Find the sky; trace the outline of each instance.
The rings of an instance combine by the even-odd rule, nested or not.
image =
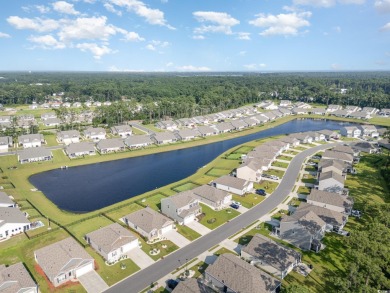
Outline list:
[[[363,70],[390,70],[390,0],[67,0],[63,1],[7,0],[0,4],[0,71],[103,71],[144,72],[201,71],[218,72],[257,71],[340,71]]]

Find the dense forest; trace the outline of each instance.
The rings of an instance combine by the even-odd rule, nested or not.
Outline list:
[[[98,101],[113,101],[124,100],[133,106],[135,111],[137,105],[142,105],[143,113],[151,119],[167,116],[179,118],[205,114],[238,107],[249,103],[253,103],[272,98],[328,104],[371,106],[379,108],[390,108],[390,72],[303,73],[254,73],[250,74],[234,73],[193,74],[165,73],[79,73],[9,72],[0,72],[0,102],[4,105],[29,104],[35,101],[39,103],[45,102],[49,96],[63,91],[66,101],[73,102],[77,101],[84,102],[89,100]],[[341,89],[346,89],[346,93],[341,93]]]

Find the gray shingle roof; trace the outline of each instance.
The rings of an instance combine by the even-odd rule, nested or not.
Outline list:
[[[174,203],[175,207],[177,208],[181,208],[195,201],[196,201],[193,196],[193,193],[190,191],[185,191],[169,197],[168,198],[164,198],[160,201],[169,200]]]
[[[7,207],[0,207],[0,226],[6,223],[10,223],[27,224],[25,225],[30,224],[30,222],[26,217],[23,212],[18,209],[19,208]]]
[[[332,166],[337,169],[341,171],[341,173],[344,169],[344,166],[343,161],[340,161],[328,159],[321,159],[318,165],[318,167],[322,169],[330,167],[332,167]]]
[[[117,223],[114,223],[110,225],[99,229],[85,235],[89,238],[89,239],[99,247],[107,254],[112,251],[117,249],[128,243],[132,242],[137,239],[137,236],[129,231],[129,230],[123,227]]]
[[[319,181],[320,181],[332,178],[341,183],[342,184],[344,184],[345,180],[345,178],[341,175],[333,171],[329,171],[327,172],[321,172],[319,177]]]
[[[119,125],[111,127],[112,132],[115,133],[121,133],[132,132],[132,130],[130,126],[128,125]]]
[[[160,229],[173,223],[173,221],[167,217],[150,208],[151,207],[146,207],[146,208],[136,211],[124,217],[130,222],[139,227],[146,232],[149,233],[155,229]]]
[[[327,159],[332,159],[345,161],[350,162],[354,161],[353,160],[353,156],[350,154],[345,153],[336,151],[329,150],[325,150],[325,151],[322,156],[322,158]]]
[[[101,149],[114,148],[124,148],[125,146],[125,145],[122,139],[118,138],[114,138],[112,139],[104,139],[99,141],[96,145],[98,149],[103,150]]]
[[[19,136],[18,141],[19,144],[23,143],[36,142],[41,142],[45,139],[44,138],[42,134],[29,134],[27,135],[23,135]]]
[[[215,183],[227,186],[241,190],[247,186],[248,182],[249,181],[242,179],[227,175],[225,175],[211,182],[214,183]]]
[[[36,147],[34,148],[28,148],[20,151],[18,155],[19,156],[19,160],[22,161],[30,159],[45,157],[52,157],[52,154],[50,150],[43,147]]]
[[[60,273],[77,267],[81,264],[87,260],[94,260],[73,238],[69,237],[60,241],[36,250],[35,253],[38,262],[40,266],[48,277],[52,279]]]
[[[15,204],[8,195],[4,192],[0,192],[0,204],[4,204],[11,205]]]
[[[301,254],[293,249],[284,246],[264,236],[256,233],[248,244],[248,245],[243,247],[242,251],[252,256],[262,260],[269,265],[279,270],[280,271],[284,271],[297,261],[301,259]]]
[[[332,150],[336,152],[340,152],[349,154],[354,155],[355,153],[355,151],[351,148],[353,147],[341,145],[337,145],[337,146],[332,149]]]
[[[27,270],[21,262],[14,264],[7,267],[4,265],[0,265],[0,292],[4,293],[19,292],[26,292],[22,289],[31,288],[36,288],[37,286],[34,281],[31,277]]]
[[[182,129],[177,132],[181,139],[183,139],[195,137],[199,136],[199,134],[193,129]]]
[[[134,135],[136,136],[132,136],[125,139],[125,144],[130,147],[133,146],[145,144],[152,144],[152,142],[149,135]]]
[[[228,196],[227,192],[208,185],[203,185],[191,190],[193,194],[201,198],[204,198],[211,201],[212,202],[216,203],[220,201],[223,201],[226,196]]]
[[[215,262],[206,269],[206,273],[210,275],[219,281],[224,283],[227,287],[236,292],[245,293],[259,293],[272,292],[280,285],[280,281],[236,256],[229,253],[219,255]]]
[[[72,143],[67,146],[66,147],[65,149],[67,154],[72,154],[82,152],[86,152],[95,151],[94,145],[93,143],[85,142],[80,142],[78,143]]]
[[[283,216],[280,223],[296,222],[306,229],[310,234],[315,235],[322,227],[326,225],[326,224],[317,214],[312,211],[308,210],[301,210],[298,208],[292,215],[288,216]]]
[[[99,135],[106,134],[106,132],[104,128],[98,127],[96,128],[90,127],[85,130],[84,131],[84,135],[92,136],[95,135]]]
[[[194,278],[189,278],[184,281],[181,281],[172,292],[173,293],[211,293],[216,292],[205,285],[205,284],[198,282],[198,280]]]
[[[307,200],[309,200],[321,203],[328,204],[340,207],[347,208],[352,207],[353,203],[352,199],[348,197],[335,193],[313,189],[312,189],[310,193],[307,197]]]
[[[12,138],[8,136],[2,136],[4,137],[0,137],[0,145],[12,145],[13,141],[12,143]]]
[[[160,142],[172,140],[172,141],[177,140],[177,137],[171,132],[156,132],[154,138],[157,142]]]
[[[234,129],[233,125],[231,123],[227,122],[222,122],[224,123],[219,123],[214,125],[214,128],[218,130],[219,131],[230,131]]]
[[[347,218],[345,214],[325,208],[318,206],[305,203],[303,201],[297,209],[296,212],[302,212],[309,211],[314,213],[326,223],[328,224],[335,225],[342,225]]]
[[[198,132],[199,132],[203,135],[211,135],[215,133],[217,133],[215,132],[217,131],[209,126],[200,126],[197,128]]]
[[[57,136],[62,139],[72,138],[76,137],[80,137],[80,132],[76,130],[70,130],[66,131],[62,131],[58,132]]]

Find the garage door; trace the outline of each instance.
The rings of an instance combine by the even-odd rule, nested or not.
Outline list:
[[[194,221],[195,217],[195,216],[193,213],[190,217],[186,217],[184,221],[184,224],[187,224]]]
[[[167,232],[172,230],[172,225],[170,225],[161,229],[162,233],[163,234]]]
[[[93,264],[92,262],[88,264],[87,264],[82,267],[81,267],[75,271],[76,278],[85,274],[88,272],[93,270],[94,268],[93,269]]]

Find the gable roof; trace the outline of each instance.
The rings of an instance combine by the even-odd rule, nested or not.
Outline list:
[[[237,189],[241,190],[246,187],[246,186],[248,183],[248,181],[243,179],[227,175],[222,176],[212,181],[212,183],[215,183],[231,187]]]
[[[88,152],[95,151],[95,148],[93,143],[87,142],[79,142],[77,143],[72,143],[67,146],[66,147],[65,149],[67,154],[70,154],[82,152]]]
[[[20,290],[27,288],[35,288],[38,286],[31,277],[27,270],[21,262],[14,264],[7,267],[4,265],[0,265],[0,292],[8,293],[15,292],[25,292]]]
[[[311,235],[315,235],[321,228],[327,224],[317,215],[317,214],[312,211],[308,210],[301,210],[298,208],[292,215],[288,216],[283,216],[280,223],[296,222],[308,231]]]
[[[335,193],[313,189],[312,189],[310,193],[307,197],[307,200],[315,201],[321,203],[333,205],[335,206],[347,208],[348,207],[352,207],[353,203],[353,201],[351,198]]]
[[[18,142],[19,144],[22,143],[36,142],[40,142],[44,140],[44,138],[42,134],[28,134],[26,135],[22,135],[18,137]]]
[[[7,223],[27,224],[30,224],[30,222],[26,217],[24,213],[17,208],[7,207],[0,207],[0,226],[1,226]]]
[[[342,225],[347,218],[345,214],[325,208],[318,206],[309,204],[309,203],[302,202],[298,208],[297,208],[296,212],[303,212],[307,211],[315,213],[318,217],[324,221],[325,223],[333,225]]]
[[[181,192],[172,196],[166,197],[168,198],[164,198],[160,201],[170,201],[174,204],[176,208],[181,208],[188,205],[193,202],[198,200],[194,199],[193,194],[191,191],[184,191],[182,192]]]
[[[213,290],[203,283],[199,282],[197,279],[193,278],[189,278],[187,279],[179,282],[179,283],[172,292],[173,293],[211,293],[216,292]]]
[[[11,199],[8,194],[5,193],[0,191],[0,204],[4,204],[13,205],[15,204]]]
[[[197,129],[198,133],[199,131],[200,133],[205,135],[209,134],[213,134],[217,131],[209,126],[199,126]]]
[[[61,131],[57,133],[57,136],[63,139],[76,137],[80,137],[80,132],[76,130],[69,130],[67,131]]]
[[[98,127],[96,128],[90,127],[85,130],[84,129],[84,134],[87,135],[91,135],[89,136],[96,135],[106,134],[106,132],[104,128]]]
[[[52,157],[52,154],[50,150],[43,147],[36,147],[34,148],[29,148],[21,150],[18,155],[20,161],[36,158],[45,157]]]
[[[326,172],[321,172],[319,177],[319,181],[320,181],[328,179],[334,179],[339,182],[339,183],[344,184],[345,180],[345,178],[341,175],[333,171],[330,171]]]
[[[62,272],[65,272],[77,267],[81,264],[87,260],[94,260],[71,236],[60,241],[44,247],[39,249],[35,251],[35,255],[38,263],[48,277],[52,280],[56,276]]]
[[[170,140],[175,140],[177,139],[175,135],[171,132],[156,132],[154,136],[154,138],[157,142],[161,141]]]
[[[279,271],[283,271],[290,267],[294,263],[301,258],[301,254],[296,251],[295,250],[282,245],[264,236],[259,234],[255,234],[251,240],[247,245],[242,248],[242,250],[252,256],[262,260],[267,264],[273,267],[278,269]]]
[[[130,126],[128,125],[119,125],[111,127],[112,132],[116,133],[131,132],[132,132],[132,130]]]
[[[334,160],[330,159],[321,159],[318,164],[318,167],[322,169],[330,167],[333,167],[342,172],[344,170],[344,166],[343,161]]]
[[[178,131],[177,130],[177,134],[183,139],[184,138],[188,138],[197,137],[199,134],[193,129],[182,129]]]
[[[104,252],[107,254],[110,252],[119,248],[126,244],[131,242],[137,239],[137,237],[127,229],[116,223],[111,224],[111,225],[101,228],[85,235]]]
[[[145,144],[152,144],[152,142],[149,135],[134,135],[136,136],[131,136],[125,139],[125,144],[130,147],[134,145]]]
[[[352,147],[343,145],[339,145],[335,146],[332,150],[335,152],[340,152],[353,155],[355,154],[355,152]]]
[[[211,201],[216,203],[220,201],[223,201],[226,196],[228,196],[227,192],[208,185],[203,185],[191,190],[194,195]]]
[[[215,262],[206,269],[206,273],[219,281],[224,283],[228,288],[236,292],[245,293],[256,293],[273,292],[281,283],[280,281],[236,256],[229,253],[219,255]]]
[[[151,207],[146,207],[146,208],[139,210],[125,216],[124,218],[135,225],[139,227],[146,232],[149,233],[155,229],[160,229],[168,225],[173,224],[173,221],[167,217],[150,208]]]
[[[125,146],[125,145],[122,139],[118,138],[113,138],[111,139],[104,139],[99,141],[96,145],[98,149],[115,148],[124,148]]]
[[[346,153],[337,151],[329,150],[325,150],[325,151],[322,156],[322,158],[328,158],[332,159],[345,161],[352,162],[353,160],[353,155]]]

